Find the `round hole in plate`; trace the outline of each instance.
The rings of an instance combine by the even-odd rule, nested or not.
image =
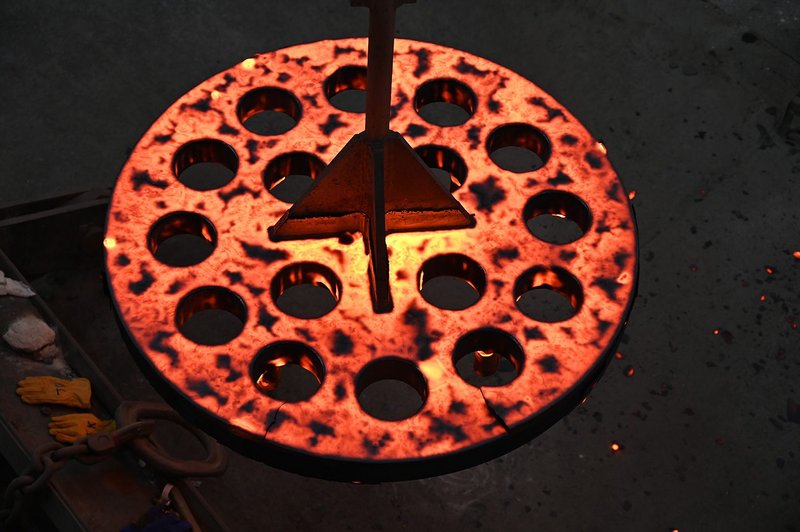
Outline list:
[[[570,193],[558,191],[545,191],[530,198],[523,209],[523,217],[529,231],[538,238],[546,242],[556,244],[566,244],[577,240],[587,232],[591,224],[591,214],[586,204],[578,197]]]
[[[336,108],[347,112],[365,113],[366,107],[367,67],[349,65],[341,67],[324,81],[323,90],[330,103]]]
[[[187,143],[180,147],[173,157],[172,166],[173,173],[180,182],[193,190],[204,191],[220,188],[226,185],[233,179],[237,172],[239,164],[238,157],[234,149],[224,142],[213,139],[201,139]]]
[[[450,78],[438,78],[424,83],[418,88],[414,98],[414,108],[421,117],[431,124],[442,126],[454,126],[463,124],[473,116],[477,107],[477,98],[474,92],[464,83]]]
[[[436,307],[448,310],[463,310],[475,304],[486,291],[486,277],[483,268],[471,258],[460,254],[444,254],[432,257],[424,262],[418,273],[418,288],[424,299]]]
[[[417,366],[411,361],[398,357],[389,356],[374,360],[364,366],[356,377],[355,386],[355,392],[361,407],[367,414],[378,419],[389,421],[396,421],[409,418],[419,412],[424,405],[428,394],[427,382]]]
[[[495,328],[487,327],[471,331],[460,338],[455,345],[452,359],[457,374],[468,383],[474,386],[502,386],[511,382],[521,373],[524,363],[524,353],[521,346],[513,336],[506,332]]]
[[[299,200],[311,187],[315,179],[325,167],[325,163],[317,157],[309,153],[303,152],[290,152],[276,157],[269,162],[263,173],[264,185],[273,196],[282,201],[289,203],[293,203]]]
[[[326,372],[320,355],[306,344],[295,341],[278,341],[261,349],[251,363],[249,372],[252,380],[258,390],[276,400],[288,402],[298,402],[310,399],[320,389]]]
[[[465,183],[467,175],[467,168],[465,162],[456,151],[443,146],[433,145],[425,145],[416,148],[415,151],[431,170],[441,186],[452,193],[459,189]]]
[[[526,271],[517,278],[514,287],[514,296],[517,306],[523,314],[530,318],[543,322],[559,322],[569,319],[579,311],[583,301],[583,292],[579,281],[571,274],[562,268],[558,267],[548,268],[541,266],[536,266]]]
[[[217,241],[217,233],[211,222],[203,216],[196,213],[179,211],[165,215],[153,224],[148,234],[147,241],[148,248],[155,258],[165,264],[172,266],[191,266],[201,262],[211,255],[215,248]]]
[[[265,136],[282,134],[292,129],[299,121],[302,114],[302,107],[298,99],[290,92],[284,89],[273,87],[262,87],[250,91],[241,98],[237,107],[237,114],[240,121],[246,129],[256,134]]]
[[[501,126],[492,131],[487,140],[487,150],[493,162],[503,169],[518,173],[534,171],[544,166],[548,160],[551,153],[550,142],[542,131],[530,125],[521,123],[513,123]]]
[[[285,313],[298,318],[308,319],[319,318],[333,310],[340,300],[342,289],[341,281],[331,269],[318,263],[308,262],[300,262],[288,265],[279,271],[272,280],[270,289],[272,297],[277,307]]]
[[[215,286],[204,286],[191,291],[180,300],[176,312],[176,326],[183,336],[197,344],[206,345],[223,345],[237,337],[242,331],[247,318],[247,310],[244,302],[240,296],[226,288]]]

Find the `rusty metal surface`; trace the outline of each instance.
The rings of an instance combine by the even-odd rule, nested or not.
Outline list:
[[[370,480],[423,476],[464,467],[513,447],[548,426],[578,402],[611,353],[631,306],[636,276],[636,234],[628,199],[602,147],[568,111],[529,81],[503,67],[464,52],[426,43],[397,39],[391,129],[401,133],[412,146],[439,145],[459,153],[467,170],[462,186],[452,187],[454,197],[477,219],[475,228],[432,232],[391,234],[387,238],[394,310],[385,314],[373,314],[363,241],[358,237],[272,242],[266,232],[290,207],[267,192],[261,175],[270,161],[286,152],[309,152],[327,164],[363,126],[363,114],[344,112],[331,106],[321,88],[340,66],[366,64],[366,39],[346,39],[295,46],[249,59],[192,89],[165,112],[142,138],[119,176],[110,210],[105,243],[110,284],[122,322],[168,396],[214,434],[247,453],[284,468],[327,478]],[[382,357],[402,357],[417,366],[424,377],[427,398],[419,413],[401,421],[383,421],[364,413],[355,397],[356,377],[369,362]],[[255,354],[271,343],[288,340],[313,347],[325,368],[320,389],[307,401],[287,404],[260,392],[249,373]],[[328,268],[340,283],[337,305],[327,314],[314,320],[295,318],[278,310],[269,286],[276,275],[291,264],[309,261]],[[508,333],[521,354],[514,359],[520,375],[505,386],[474,387],[454,371],[453,354],[459,340],[488,327]],[[437,255],[457,253],[474,260],[485,274],[485,291],[477,303],[457,312],[429,305],[419,292],[419,273],[425,261]],[[180,211],[202,215],[215,229],[202,232],[216,248],[202,263],[186,267],[170,267],[155,259],[147,242],[153,225],[166,214]],[[206,286],[222,287],[192,300],[195,308],[208,308],[223,299],[241,301],[242,332],[227,344],[210,346],[194,343],[179,332],[181,298]],[[572,193],[588,207],[589,217],[576,217],[587,233],[571,244],[555,245],[536,239],[525,227],[526,212],[537,211],[535,195],[551,190]],[[199,139],[217,139],[235,152],[234,178],[218,190],[194,190],[179,182],[174,173],[181,147]],[[240,101],[251,89],[276,87],[293,93],[298,124],[282,135],[260,136],[242,126]],[[569,320],[551,323],[532,320],[519,311],[515,299],[529,287],[548,285],[568,296],[578,312]],[[461,81],[472,93],[453,91],[453,82],[434,82],[439,90],[420,90],[417,104],[428,98],[457,102],[473,114],[464,124],[443,128],[426,122],[415,110],[415,93],[424,83],[440,79]],[[543,167],[531,172],[508,172],[494,163],[487,150],[511,143],[533,149],[546,161]],[[559,200],[550,202],[552,214],[569,214]]]

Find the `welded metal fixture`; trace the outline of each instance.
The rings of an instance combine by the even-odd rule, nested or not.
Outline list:
[[[628,198],[607,158],[606,151],[567,110],[531,82],[504,67],[460,50],[393,37],[395,7],[403,2],[361,1],[371,10],[370,41],[361,38],[320,41],[258,55],[201,83],[174,103],[140,140],[119,176],[110,210],[105,242],[109,280],[121,320],[153,381],[177,409],[227,444],[275,466],[313,476],[352,481],[376,481],[429,476],[473,465],[512,449],[549,427],[581,401],[613,353],[632,305],[637,275],[636,228]],[[397,380],[415,396],[405,412],[378,410],[368,399],[377,384]],[[458,301],[444,301],[430,289],[445,280],[462,284],[472,295]],[[529,303],[542,293],[563,297],[568,311],[556,317]],[[290,367],[311,376],[313,386],[299,396],[285,389]],[[286,301],[303,288],[323,294],[327,300],[313,308]],[[366,117],[341,102],[343,94],[367,89]],[[193,254],[176,257],[167,252],[179,239],[199,242]],[[284,186],[301,175],[314,184],[302,195],[292,195]],[[200,318],[214,313],[225,315],[209,338]],[[505,158],[504,152],[517,149],[532,157],[524,166]],[[540,220],[569,224],[572,233],[553,233]],[[458,112],[447,116],[431,113],[438,105]],[[446,176],[444,187],[436,182],[432,170]],[[399,392],[383,399],[400,403]],[[218,172],[198,177],[200,169]]]

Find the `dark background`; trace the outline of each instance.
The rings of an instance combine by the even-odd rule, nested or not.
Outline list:
[[[344,485],[298,477],[237,457],[225,478],[203,481],[201,487],[236,530],[456,530],[800,530],[800,424],[787,403],[800,400],[800,262],[791,253],[800,249],[800,151],[776,130],[790,101],[800,89],[800,3],[792,0],[540,0],[421,0],[400,10],[397,35],[464,49],[516,70],[555,96],[604,142],[626,188],[635,190],[641,247],[640,292],[620,352],[586,403],[533,442],[504,457],[466,471],[428,480],[373,486]],[[255,53],[319,39],[366,35],[367,11],[349,8],[347,0],[58,2],[3,0],[0,15],[0,207],[94,187],[111,187],[130,149],[155,118],[190,87]],[[616,455],[608,448],[613,440],[624,446]]]

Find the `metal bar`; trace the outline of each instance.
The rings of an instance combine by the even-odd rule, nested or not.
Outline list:
[[[351,5],[356,6],[367,6],[370,10],[367,81],[366,116],[365,130],[369,140],[384,140],[389,130],[395,25],[397,7],[404,3],[411,3],[416,0],[352,0]]]

